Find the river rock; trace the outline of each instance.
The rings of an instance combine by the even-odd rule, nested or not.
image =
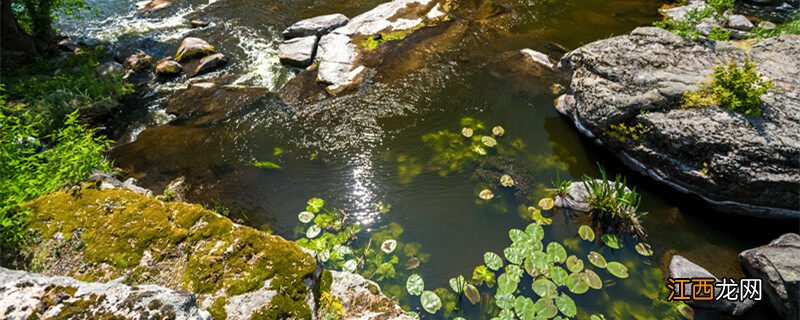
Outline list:
[[[194,72],[192,76],[200,75],[214,70],[224,66],[228,63],[228,58],[224,55],[220,53],[216,53],[205,57],[200,60],[198,65],[195,67]]]
[[[95,72],[100,75],[105,76],[112,74],[121,74],[123,71],[123,65],[118,62],[112,60],[104,63],[102,63],[95,68]]]
[[[211,319],[210,314],[197,306],[195,295],[154,285],[144,285],[133,287],[118,282],[98,283],[83,282],[67,277],[50,277],[22,271],[11,270],[0,267],[0,313],[6,319],[95,319],[99,318],[142,319]]]
[[[704,0],[691,0],[685,5],[660,10],[667,18],[671,18],[677,20],[684,18],[690,11],[695,10],[703,10],[707,6]]]
[[[345,272],[331,271],[333,281],[331,285],[331,295],[340,300],[345,310],[344,319],[383,319],[406,320],[414,319],[404,313],[402,309],[394,302],[382,294],[379,286],[374,282],[366,279],[359,275]]]
[[[280,62],[287,65],[304,68],[310,66],[316,53],[318,38],[315,34],[308,36],[290,39],[281,43],[278,48]]]
[[[123,65],[125,69],[135,72],[141,71],[151,67],[156,61],[153,57],[147,54],[141,50],[136,50],[133,54],[126,59]]]
[[[182,67],[181,64],[171,59],[166,59],[157,63],[156,68],[155,66],[155,71],[157,75],[166,77],[179,75],[182,71]]]
[[[199,38],[191,37],[186,37],[181,43],[176,53],[175,60],[181,62],[188,60],[199,58],[215,53],[216,49],[206,41]]]
[[[196,19],[194,19],[190,21],[190,26],[193,28],[201,28],[205,27],[209,25],[209,22],[204,20]]]
[[[773,306],[783,318],[789,320],[800,319],[800,235],[794,233],[785,234],[764,246],[744,251],[738,256],[747,274],[762,280],[763,291]]]
[[[305,37],[313,35],[320,36],[328,33],[331,31],[348,23],[349,19],[345,15],[338,13],[320,16],[299,21],[286,28],[282,33],[284,39],[289,39],[297,37]]]
[[[738,30],[745,31],[750,31],[755,27],[749,19],[742,15],[736,14],[728,17],[727,20],[726,25],[731,28]]]
[[[136,7],[139,12],[148,13],[161,10],[169,7],[172,5],[172,1],[168,0],[146,0],[135,3]]]
[[[800,66],[795,59],[786,58],[800,56],[800,36],[784,36],[761,40],[746,48],[729,41],[703,42],[690,41],[660,28],[636,28],[631,34],[593,42],[569,53],[560,62],[560,67],[571,77],[570,94],[558,100],[557,110],[573,121],[580,131],[618,155],[628,166],[677,190],[699,196],[719,210],[761,217],[800,217],[800,117]],[[763,97],[763,116],[745,116],[719,107],[685,109],[681,107],[683,94],[708,81],[715,65],[735,61],[741,63],[747,57],[757,65],[759,72],[774,81],[775,87]],[[608,134],[621,124],[629,128],[638,126],[640,134],[635,138]]]
[[[549,56],[543,53],[530,49],[526,48],[521,50],[524,55],[530,58],[533,62],[538,64],[549,69],[553,69],[554,63],[549,57]]]
[[[702,267],[679,255],[674,255],[671,260],[669,265],[670,273],[670,277],[675,278],[683,278],[687,279],[696,278],[712,278],[719,281],[717,277]],[[742,301],[731,301],[724,299],[705,301],[691,300],[686,303],[695,308],[716,310],[734,315],[741,315],[751,308],[757,301],[750,299]],[[688,284],[684,286],[684,295],[688,296],[692,296],[692,285]],[[720,287],[715,287],[714,292],[714,298],[722,293]]]

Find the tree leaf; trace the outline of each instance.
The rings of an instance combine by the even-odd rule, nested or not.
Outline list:
[[[412,274],[407,278],[406,288],[409,294],[414,295],[414,296],[419,295],[423,292],[424,288],[424,280],[420,275],[416,274]]]
[[[601,235],[601,240],[608,246],[614,249],[619,249],[622,247],[622,243],[621,239],[618,235],[609,233],[608,233]]]
[[[503,262],[501,257],[493,252],[486,252],[484,255],[484,261],[487,267],[492,270],[496,271],[500,269],[503,265]]]
[[[628,269],[622,264],[618,262],[612,261],[613,262],[608,262],[607,268],[606,269],[613,275],[619,278],[623,279],[628,277]]]
[[[434,315],[442,306],[440,297],[432,291],[426,290],[421,293],[420,300],[423,307],[426,311]]]
[[[581,239],[588,241],[594,241],[595,237],[595,234],[591,227],[590,227],[586,225],[581,225],[579,228],[578,232]]]

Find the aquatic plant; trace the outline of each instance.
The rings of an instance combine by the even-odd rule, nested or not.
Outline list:
[[[627,188],[627,179],[618,174],[613,181],[609,180],[604,169],[601,167],[599,168],[601,179],[597,179],[584,175],[582,181],[584,187],[588,193],[587,203],[590,209],[589,213],[595,223],[601,226],[608,227],[618,233],[624,233],[636,235],[638,237],[644,237],[645,233],[643,228],[638,221],[639,217],[647,213],[637,211],[642,197],[636,192],[635,188],[631,189]]]
[[[281,166],[273,162],[267,161],[258,161],[250,164],[250,166],[252,166],[256,168],[270,169],[275,170],[281,170],[282,168]]]
[[[747,115],[759,115],[763,113],[761,96],[769,91],[775,84],[770,80],[765,80],[757,71],[757,66],[745,57],[744,64],[740,67],[734,62],[724,65],[719,65],[714,68],[711,82],[702,85],[698,90],[685,92],[683,99],[683,107],[688,108],[716,106],[722,107],[732,111]]]

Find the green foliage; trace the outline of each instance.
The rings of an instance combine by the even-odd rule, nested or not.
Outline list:
[[[77,110],[68,115],[60,128],[49,134],[43,136],[37,128],[42,126],[44,118],[29,111],[13,110],[5,106],[5,102],[0,99],[0,175],[2,179],[0,186],[0,250],[4,251],[13,248],[23,239],[26,223],[27,212],[20,210],[20,206],[31,199],[85,179],[94,168],[110,172],[110,166],[104,154],[111,142],[104,137],[94,137],[94,131],[79,123]]]
[[[795,35],[800,34],[800,13],[791,19],[786,21],[775,28],[771,29],[767,29],[762,26],[759,26],[751,30],[751,34],[758,38],[765,38],[774,37],[782,35]]]
[[[689,91],[684,95],[683,104],[684,108],[719,106],[735,112],[747,115],[761,115],[763,111],[761,107],[761,96],[769,91],[774,85],[771,80],[765,80],[757,71],[757,66],[746,58],[741,68],[736,63],[730,62],[727,66],[723,65],[716,66],[713,73],[711,82],[702,86],[697,91]]]
[[[116,108],[121,97],[132,92],[132,87],[123,78],[121,74],[110,73],[102,76],[94,71],[99,64],[99,59],[105,50],[101,47],[97,47],[91,50],[41,63],[28,67],[10,71],[3,76],[2,80],[8,90],[7,94],[10,101],[18,101],[24,103],[31,112],[41,117],[41,122],[36,125],[45,135],[63,124],[67,115],[79,110],[83,116],[87,116],[106,113]]]
[[[723,28],[716,28],[716,27],[711,30],[713,31],[708,34],[708,39],[718,41],[725,41],[730,40],[730,38],[732,31],[726,30]]]
[[[627,179],[617,174],[613,182],[609,180],[604,169],[600,166],[601,179],[597,179],[584,175],[582,181],[584,188],[588,191],[589,195],[587,202],[590,210],[590,214],[594,221],[605,228],[610,228],[619,233],[627,233],[640,237],[644,237],[644,230],[637,219],[646,213],[637,211],[642,197],[636,192],[635,188],[631,189],[627,188]]]
[[[414,27],[408,29],[385,32],[380,33],[380,37],[372,36],[368,36],[358,42],[363,49],[367,51],[371,51],[375,49],[382,44],[391,41],[398,41],[403,39],[415,31],[425,26],[426,24],[422,23]]]
[[[259,161],[249,164],[252,166],[256,168],[270,169],[275,170],[281,170],[282,168],[281,166],[275,163],[268,161]]]
[[[52,32],[51,22],[61,16],[74,16],[79,14],[80,12],[90,10],[85,0],[12,0],[12,9],[19,24],[26,33],[33,35],[42,35]]]
[[[641,123],[637,123],[632,125],[627,125],[624,123],[616,123],[611,125],[603,132],[608,136],[621,142],[629,140],[638,141],[641,137],[649,132],[650,128],[645,126]]]
[[[695,28],[705,19],[711,17],[721,18],[725,11],[733,9],[734,0],[706,0],[707,6],[702,9],[693,9],[689,11],[680,19],[669,18],[664,20],[654,22],[654,26],[668,30],[680,36],[688,39],[695,40],[702,38],[704,36]],[[708,38],[714,40],[728,40],[731,33],[718,29],[709,34]]]

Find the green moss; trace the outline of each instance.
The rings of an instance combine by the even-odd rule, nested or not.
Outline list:
[[[375,49],[382,44],[386,42],[393,41],[398,41],[404,39],[415,31],[421,29],[426,25],[424,23],[420,23],[420,24],[414,27],[407,29],[399,30],[395,30],[387,32],[383,32],[379,33],[381,37],[378,39],[373,35],[367,36],[363,36],[356,39],[356,43],[358,43],[363,49],[367,51],[371,51]]]
[[[650,131],[650,128],[646,127],[642,123],[638,123],[631,125],[627,125],[624,123],[620,123],[616,124],[611,124],[605,131],[606,135],[621,142],[628,140],[638,141],[639,139]]]
[[[212,294],[225,291],[227,298],[259,289],[270,279],[271,288],[279,292],[276,300],[287,304],[288,312],[301,315],[303,306],[310,313],[305,302],[306,287],[303,280],[311,276],[315,268],[315,260],[294,243],[248,227],[236,226],[229,220],[199,206],[176,202],[166,203],[121,189],[101,190],[84,188],[75,192],[56,192],[34,200],[25,207],[31,211],[31,227],[42,235],[42,239],[51,239],[55,233],[79,235],[84,244],[81,260],[99,274],[83,274],[76,265],[73,270],[67,270],[67,275],[82,275],[84,280],[110,279],[128,274],[128,284],[155,283],[176,289],[191,291],[200,294]],[[150,267],[138,267],[145,252],[149,252],[153,263],[157,263],[178,274],[160,275]],[[108,268],[92,267],[104,263]],[[37,259],[47,259],[37,255]]]
[[[225,297],[217,298],[207,310],[210,313],[213,320],[222,320],[227,319],[227,313],[224,308],[227,303],[227,299]]]
[[[339,320],[344,318],[345,314],[344,308],[342,304],[341,300],[327,292],[322,294],[321,298],[319,300],[319,309],[318,314],[320,319],[325,320]]]
[[[298,301],[290,299],[283,295],[277,295],[272,301],[269,307],[257,311],[251,316],[250,320],[264,320],[287,319],[311,319],[312,317],[311,311],[305,301]]]

